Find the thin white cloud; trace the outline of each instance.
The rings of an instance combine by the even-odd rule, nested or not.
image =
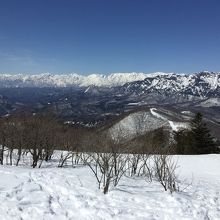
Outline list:
[[[30,73],[49,72],[53,71],[54,66],[61,62],[60,61],[51,57],[52,58],[37,57],[33,56],[33,55],[32,51],[28,50],[24,49],[26,50],[12,52],[0,51],[0,73]]]
[[[27,55],[18,55],[10,53],[6,53],[0,52],[0,63],[5,63],[14,65],[25,66],[32,66],[37,64],[37,63],[31,56]]]

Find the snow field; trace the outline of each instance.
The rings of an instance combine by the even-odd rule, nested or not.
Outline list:
[[[0,166],[0,219],[5,220],[21,219],[25,220],[46,219],[93,219],[145,219],[184,220],[188,219],[199,220],[207,219],[216,220],[220,219],[220,155],[198,155],[194,156],[175,156],[179,166],[179,175],[184,183],[191,183],[186,189],[181,192],[171,194],[163,191],[162,187],[157,182],[149,183],[142,177],[124,177],[116,188],[110,189],[109,193],[105,196],[98,188],[95,178],[89,168],[84,166],[57,168],[57,160],[55,159],[49,163],[44,163],[41,169],[33,169],[23,165],[18,167],[10,166]]]

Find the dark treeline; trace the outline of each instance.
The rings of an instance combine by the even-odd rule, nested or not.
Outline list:
[[[109,129],[97,128],[90,128],[77,127],[65,124],[53,116],[49,115],[23,115],[0,118],[0,164],[14,165],[18,166],[21,161],[26,164],[26,160],[34,168],[41,167],[42,163],[50,164],[48,161],[55,163],[59,167],[64,167],[70,165],[74,167],[78,165],[88,166],[94,175],[100,189],[102,188],[105,195],[108,191],[110,187],[116,187],[123,176],[128,176],[132,177],[137,176],[146,178],[147,182],[158,181],[166,191],[174,192],[180,190],[180,181],[176,174],[177,162],[172,160],[172,154],[196,154],[219,153],[218,142],[211,135],[199,112],[192,120],[188,129],[171,132],[167,129],[161,128],[142,134],[138,134],[134,139],[122,137],[119,130],[118,137],[113,137]],[[59,150],[56,154],[54,150]]]
[[[180,130],[171,134],[169,131],[162,128],[140,135],[128,141],[126,139],[120,138],[116,139],[111,137],[108,132],[98,129],[93,128],[91,129],[66,125],[52,116],[48,115],[33,115],[13,116],[0,119],[0,163],[3,164],[4,153],[7,147],[10,164],[12,164],[12,156],[15,149],[17,150],[17,160],[16,164],[18,165],[23,153],[30,153],[33,161],[32,166],[36,167],[39,161],[48,161],[53,153],[54,150],[65,150],[71,152],[112,152],[116,151],[121,153],[148,154],[158,154],[162,153],[167,154],[193,154],[218,153],[217,143],[210,133],[205,123],[203,121],[202,116],[199,112],[192,121],[188,130]]]
[[[36,167],[39,160],[49,160],[54,150],[77,150],[83,142],[83,136],[87,134],[87,129],[83,129],[78,127],[71,127],[62,123],[53,116],[45,115],[21,115],[19,116],[15,116],[3,118],[0,119],[0,163],[3,164],[3,159],[5,150],[7,149],[10,160],[10,165],[12,162],[12,155],[14,150],[17,149],[17,166],[21,158],[21,155],[25,153],[31,153],[33,161],[32,167]]]

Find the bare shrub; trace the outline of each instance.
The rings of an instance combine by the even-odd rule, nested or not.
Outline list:
[[[98,183],[98,185],[99,189],[103,187],[103,193],[106,194],[109,190],[110,185],[114,186],[115,188],[118,184],[123,175],[126,171],[127,167],[126,168],[127,160],[129,159],[128,155],[123,155],[120,151],[120,147],[119,143],[117,143],[105,134],[106,135],[100,136],[96,136],[95,140],[93,143],[96,147],[96,151],[89,154],[89,158],[87,158],[86,163],[89,167],[95,176]]]
[[[6,146],[7,140],[7,119],[5,118],[1,118],[0,121],[0,164],[3,165],[4,163],[4,154]]]
[[[165,191],[170,191],[170,193],[172,193],[176,191],[180,191],[179,190],[178,182],[179,183],[176,173],[177,167],[177,162],[174,161],[171,156],[167,155],[155,155],[153,161],[154,159],[154,176],[157,181],[161,184]]]
[[[72,163],[73,166],[79,162],[80,159],[78,151],[81,147],[82,140],[83,136],[83,132],[80,128],[76,127],[70,127],[66,126],[68,127],[63,127],[59,135],[60,137],[60,141],[59,143],[62,150],[65,150],[61,153],[60,160],[58,166],[59,167],[63,167],[65,163],[66,164],[69,159],[71,159]]]
[[[151,161],[152,163],[151,157],[152,159],[152,155],[148,154],[141,154],[140,157],[141,162],[138,170],[138,176],[142,176],[146,177],[149,182],[152,182],[153,176],[153,169],[152,165]]]
[[[130,176],[132,176],[136,175],[140,162],[141,158],[141,155],[139,154],[132,154],[130,157],[129,163],[130,161],[130,168],[131,166],[130,171]]]

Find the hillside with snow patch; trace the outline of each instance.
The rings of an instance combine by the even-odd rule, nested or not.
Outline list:
[[[122,138],[131,139],[139,135],[141,135],[149,131],[151,131],[162,127],[175,131],[188,128],[188,122],[180,121],[176,121],[166,115],[162,114],[164,113],[158,109],[154,108],[150,108],[149,110],[144,110],[132,113],[122,119],[110,128],[109,131],[112,137],[116,139],[118,138]]]

